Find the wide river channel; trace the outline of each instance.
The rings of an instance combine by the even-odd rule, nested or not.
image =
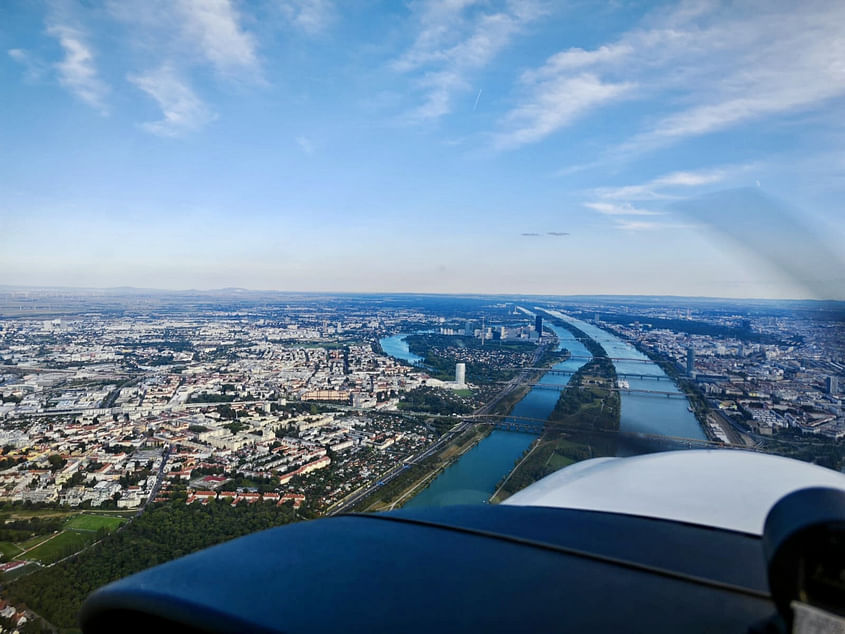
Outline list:
[[[406,508],[486,503],[500,482],[539,434],[496,429],[446,469],[428,486],[406,504]],[[668,440],[682,438],[704,440],[705,436],[693,414],[689,410],[686,398],[668,398],[662,395],[622,391],[620,431],[625,433],[617,444],[619,456],[684,446],[676,440],[662,446],[655,442],[655,437],[664,437]],[[613,360],[618,374],[624,375],[631,389],[678,393],[678,389],[659,367],[632,346],[609,332],[587,323],[553,311],[546,311],[577,327],[601,344]],[[547,420],[560,396],[560,390],[547,387],[534,387],[516,404],[510,414],[515,419],[525,418]],[[564,328],[548,324],[558,337],[557,349],[568,349],[571,355],[568,360],[553,365],[551,369],[574,372],[592,358],[589,351]],[[422,359],[409,351],[404,339],[405,333],[381,339],[382,350],[387,354],[415,364]],[[547,373],[540,380],[541,385],[561,387],[568,383],[570,376]]]

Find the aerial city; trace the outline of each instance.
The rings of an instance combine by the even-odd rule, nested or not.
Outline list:
[[[844,2],[681,0],[569,3],[546,0],[34,0],[3,0],[0,11],[0,633],[149,631],[187,628],[193,631],[561,631],[745,631],[798,632],[805,617],[845,626],[845,550],[845,357],[845,87]],[[832,499],[789,498],[809,489]]]
[[[472,297],[409,295],[297,295],[228,291],[190,293],[5,289],[0,296],[0,380],[2,435],[3,571],[8,601],[26,604],[53,623],[69,628],[83,596],[115,574],[101,562],[120,554],[122,575],[217,541],[266,526],[345,512],[499,501],[548,474],[582,459],[680,448],[729,446],[795,457],[841,471],[845,467],[841,306],[818,303],[645,298]],[[185,522],[156,528],[156,546],[141,554],[154,522]],[[203,531],[186,545],[184,532],[202,521]]]

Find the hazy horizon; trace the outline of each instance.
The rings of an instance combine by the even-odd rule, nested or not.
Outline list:
[[[0,284],[0,291],[13,292],[65,292],[69,294],[91,292],[111,292],[118,296],[120,292],[169,294],[188,293],[228,293],[233,294],[244,293],[253,294],[310,295],[335,297],[342,296],[415,296],[480,297],[542,298],[581,299],[662,299],[673,300],[747,302],[822,302],[845,303],[843,299],[825,298],[775,297],[753,297],[731,296],[663,294],[621,293],[614,294],[598,293],[561,294],[557,293],[481,292],[472,291],[458,292],[425,292],[409,290],[397,291],[347,291],[318,289],[314,290],[303,290],[233,287],[209,288],[175,288],[120,286],[76,286]]]

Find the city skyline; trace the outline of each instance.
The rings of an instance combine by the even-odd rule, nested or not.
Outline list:
[[[841,36],[845,7],[835,3],[761,3],[738,7],[717,2],[633,3],[597,9],[540,2],[475,1],[387,3],[181,1],[133,5],[65,2],[7,3],[0,9],[0,76],[3,82],[0,170],[0,283],[11,286],[128,287],[171,290],[241,288],[302,292],[673,295],[739,298],[845,299],[844,265],[836,247],[845,239],[842,105],[845,99]]]

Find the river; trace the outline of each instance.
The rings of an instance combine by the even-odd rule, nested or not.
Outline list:
[[[406,508],[486,503],[502,479],[513,467],[538,435],[533,433],[495,430],[434,479],[430,485],[405,504]],[[652,436],[698,439],[706,438],[693,414],[689,412],[687,399],[622,392],[620,431],[629,433],[617,443],[618,455],[623,456],[676,447],[678,443],[674,441],[668,445],[656,442]],[[602,345],[610,357],[631,360],[613,362],[618,373],[643,375],[643,379],[631,377],[627,379],[632,389],[646,389],[677,392],[677,388],[659,367],[629,344],[612,334],[585,322],[551,311],[547,311],[579,328]],[[547,419],[559,397],[559,391],[535,386],[515,406],[509,416],[515,418]],[[574,372],[591,358],[590,352],[564,328],[547,323],[559,339],[557,349],[567,348],[572,355],[568,360],[555,364],[552,369]],[[422,359],[410,352],[404,340],[405,333],[381,339],[383,351],[414,364]],[[570,375],[555,375],[546,373],[539,382],[546,385],[565,385],[570,380]],[[639,438],[635,434],[649,434],[649,438]]]
[[[487,502],[499,482],[513,467],[538,435],[533,433],[495,430],[446,469],[426,488],[405,504],[406,508],[481,503]],[[548,418],[559,397],[559,390],[535,387],[516,404],[510,414],[514,419],[525,418],[544,420]],[[566,329],[549,324],[559,339],[557,350],[567,348],[574,357],[554,365],[553,369],[575,371],[587,362],[590,353],[581,343],[576,341]],[[540,384],[565,385],[571,377],[546,374],[540,379]]]
[[[384,353],[398,359],[404,360],[414,365],[422,361],[422,357],[410,352],[408,344],[405,339],[408,335],[406,332],[380,339],[381,346]]]
[[[668,398],[664,396],[622,391],[621,396],[621,409],[620,432],[697,440],[706,440],[706,436],[694,415],[688,410],[689,404],[687,398]],[[602,345],[609,357],[622,360],[614,360],[616,372],[625,375],[639,375],[645,378],[630,376],[626,378],[632,390],[651,390],[665,392],[682,393],[660,367],[633,346],[611,333],[588,323],[567,316],[552,310],[546,312],[574,325]],[[620,456],[632,453],[643,453],[642,449],[648,450],[647,442],[634,444],[639,448],[620,449]]]

